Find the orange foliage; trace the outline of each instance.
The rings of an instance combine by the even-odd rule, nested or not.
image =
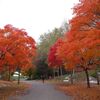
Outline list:
[[[70,31],[66,33],[66,37],[62,45],[58,47],[57,54],[57,56],[61,58],[66,66],[67,64],[67,68],[72,69],[76,67],[80,67],[87,70],[87,69],[96,68],[94,67],[98,64],[100,64],[100,31],[100,0],[80,0],[80,3],[78,4],[74,7],[74,11],[75,15],[70,22],[71,26]]]
[[[35,58],[36,52],[35,42],[34,39],[33,39],[27,35],[27,33],[23,30],[16,28],[11,25],[7,25],[3,28],[5,29],[0,29],[0,63],[1,61],[0,66],[3,70],[5,65],[7,68],[7,65],[10,69],[11,71],[12,69],[15,70],[18,66],[21,69],[27,68],[32,66],[32,60],[34,56]]]

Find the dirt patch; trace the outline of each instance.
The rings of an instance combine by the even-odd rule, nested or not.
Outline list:
[[[91,88],[87,88],[86,85],[82,84],[76,84],[72,85],[66,84],[60,84],[60,86],[59,84],[57,88],[63,91],[68,95],[72,96],[73,98],[73,100],[100,100],[100,84],[99,86],[95,85],[91,85],[93,86]]]
[[[30,86],[27,84],[22,83],[19,85],[15,82],[1,81],[0,82],[0,100],[8,100],[8,97],[12,95],[16,95],[23,94],[25,90]]]

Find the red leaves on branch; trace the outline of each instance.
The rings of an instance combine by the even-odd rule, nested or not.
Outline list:
[[[6,65],[6,68],[8,65],[11,71],[12,69],[15,70],[18,66],[20,69],[24,69],[32,66],[32,60],[34,56],[35,58],[36,52],[35,42],[34,39],[33,39],[27,35],[27,34],[24,30],[16,28],[11,25],[8,25],[4,26],[4,29],[0,29],[0,60],[1,64],[0,62],[0,68],[1,66],[3,70],[4,69]]]
[[[62,43],[62,39],[58,39],[56,43],[51,47],[48,55],[48,62],[50,67],[58,67],[62,65],[62,60],[59,58],[57,58],[57,54],[55,53],[57,53],[57,49]]]
[[[57,47],[54,54],[56,54],[56,57],[52,58],[54,56],[51,56],[51,57],[54,62],[55,58],[59,59],[57,58],[61,59],[67,69],[80,68],[85,69],[83,70],[91,69],[96,67],[96,64],[100,64],[100,0],[80,0],[80,3],[75,6],[74,9],[74,13],[75,15],[70,22],[70,31],[66,33],[66,35],[61,45]]]

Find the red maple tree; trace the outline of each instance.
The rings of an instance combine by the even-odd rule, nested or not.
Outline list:
[[[10,71],[8,72],[11,73],[11,71],[15,71],[17,67],[18,68],[21,70],[23,69],[24,70],[32,66],[32,60],[34,56],[35,58],[36,52],[36,48],[34,39],[27,35],[27,31],[26,33],[23,29],[20,29],[16,28],[11,25],[7,25],[3,28],[5,29],[0,29],[0,63],[1,61],[0,65],[1,69],[6,71]]]
[[[76,68],[81,68],[85,71],[87,78],[87,84],[89,88],[90,86],[89,79],[88,70],[95,68],[97,64],[100,64],[100,0],[80,0],[80,3],[78,4],[74,7],[74,11],[75,15],[70,22],[71,26],[70,30],[67,34],[66,32],[66,38],[64,43],[63,41],[63,45],[59,47],[57,51],[58,51],[57,56],[61,58],[67,66],[67,68],[71,69]]]
[[[49,66],[54,67],[58,67],[62,65],[62,61],[59,57],[58,59],[56,55],[58,46],[60,46],[62,43],[63,42],[62,39],[59,38],[53,46],[52,44],[52,48],[51,46],[49,53],[48,54],[48,62]]]

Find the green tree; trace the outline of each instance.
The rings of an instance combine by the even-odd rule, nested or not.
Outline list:
[[[53,72],[52,73],[51,68],[48,67],[47,61],[48,53],[50,49],[50,47],[59,39],[57,38],[63,37],[63,36],[65,32],[65,30],[68,30],[68,24],[66,23],[67,24],[64,23],[60,28],[56,28],[50,32],[42,34],[39,39],[40,39],[40,41],[37,45],[37,55],[38,53],[37,58],[37,66],[39,70],[38,71],[41,69],[43,71],[42,69],[46,70],[46,74],[45,72],[46,76],[47,76],[52,74]],[[42,73],[44,72],[39,71]]]

